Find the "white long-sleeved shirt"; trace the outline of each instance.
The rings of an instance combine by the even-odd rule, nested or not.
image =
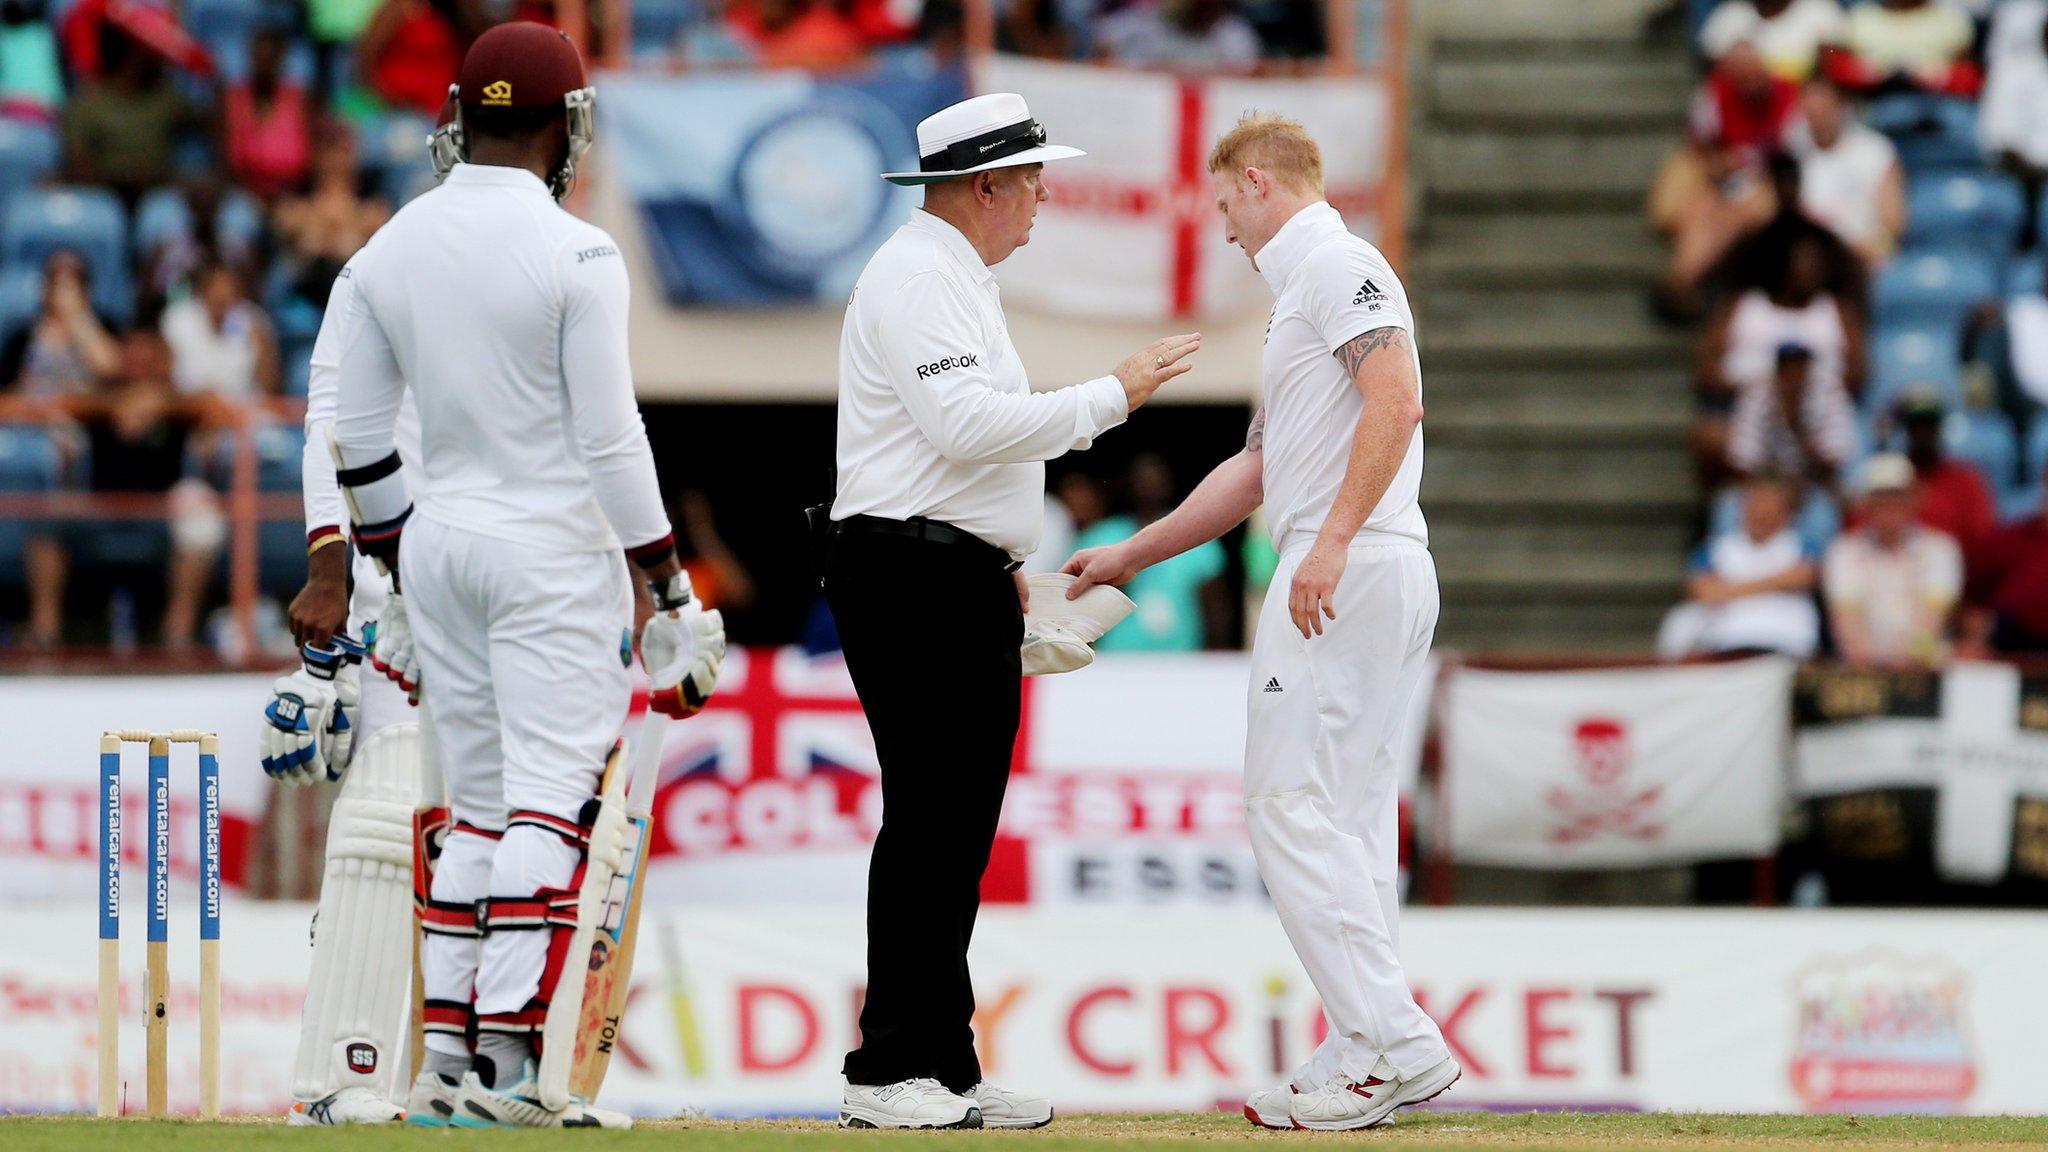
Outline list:
[[[337,396],[343,321],[353,295],[353,260],[341,270],[334,284],[312,349],[306,408],[303,425],[306,441],[302,456],[302,491],[308,539],[331,532],[346,533],[350,518],[338,485],[328,434],[334,416]],[[395,445],[406,470],[417,470],[420,460],[419,420],[416,405],[409,391],[401,402],[395,426]]]
[[[840,350],[835,521],[862,514],[897,520],[924,517],[951,524],[1021,559],[1035,549],[1043,526],[1044,461],[1090,445],[1095,437],[1123,422],[1129,412],[1122,384],[1112,375],[1052,392],[1034,394],[1006,327],[995,277],[963,234],[940,218],[920,210],[871,257],[848,304]]]
[[[1276,296],[1262,355],[1266,419],[1262,480],[1264,501],[1275,547],[1281,551],[1313,540],[1332,511],[1343,482],[1365,399],[1334,353],[1356,337],[1380,328],[1394,327],[1409,331],[1419,390],[1420,360],[1412,341],[1413,320],[1404,287],[1378,248],[1349,232],[1336,209],[1320,201],[1293,215],[1258,253],[1257,266]],[[1427,527],[1417,501],[1423,464],[1423,431],[1418,425],[1398,471],[1356,538],[1397,537],[1427,545]]]
[[[405,479],[418,516],[455,528],[555,551],[639,550],[670,539],[651,454],[632,390],[627,337],[628,279],[619,250],[606,233],[559,208],[538,178],[521,169],[460,164],[440,187],[413,200],[352,261],[353,292],[343,326],[334,435],[346,467],[363,467],[389,456],[403,396],[409,386],[418,406],[421,440],[419,467]],[[387,520],[397,510],[365,508],[366,520]]]

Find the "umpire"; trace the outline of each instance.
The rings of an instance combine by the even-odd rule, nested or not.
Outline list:
[[[1037,208],[1047,197],[1043,163],[1084,153],[1052,144],[1017,94],[990,94],[952,105],[918,125],[919,171],[884,174],[893,183],[925,186],[924,207],[876,251],[849,300],[840,348],[836,496],[825,531],[825,589],[880,760],[884,812],[869,871],[867,995],[860,1019],[861,1046],[846,1057],[841,1126],[882,1128],[1039,1127],[1051,1121],[1051,1103],[983,1083],[970,1027],[975,1004],[966,960],[1020,719],[1020,652],[1026,591],[1018,566],[1036,547],[1043,522],[1044,460],[1088,446],[1145,402],[1163,382],[1188,370],[1199,335],[1170,336],[1133,355],[1108,376],[1034,395],[1007,331],[992,267],[1028,241]]]

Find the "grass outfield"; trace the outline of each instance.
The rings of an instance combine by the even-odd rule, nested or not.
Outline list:
[[[394,1128],[290,1130],[269,1119],[219,1123],[43,1118],[0,1119],[0,1147],[10,1152],[151,1152],[157,1149],[229,1152],[286,1143],[318,1149],[447,1148],[448,1142],[497,1149],[560,1149],[578,1141],[611,1150],[734,1152],[859,1149],[881,1142],[903,1149],[980,1149],[994,1141],[1037,1152],[1074,1152],[1142,1146],[1145,1151],[1212,1150],[1224,1145],[1345,1142],[1389,1149],[1780,1149],[1818,1147],[1831,1149],[2008,1148],[2048,1146],[2048,1117],[1822,1117],[1685,1114],[1466,1113],[1444,1112],[1406,1113],[1390,1128],[1347,1134],[1262,1131],[1233,1114],[1084,1115],[1061,1119],[1049,1128],[1032,1132],[844,1132],[818,1121],[646,1122],[629,1133],[508,1131],[446,1132]]]

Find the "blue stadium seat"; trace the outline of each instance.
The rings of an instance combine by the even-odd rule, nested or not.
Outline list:
[[[1926,327],[1901,325],[1882,328],[1872,342],[1871,381],[1863,403],[1867,412],[1885,411],[1904,391],[1917,386],[1933,387],[1951,405],[1958,404],[1962,396],[1959,330],[1952,327]]]
[[[2038,482],[2024,487],[2001,490],[1997,495],[1997,514],[2001,523],[2012,523],[2031,517],[2043,509],[2043,488]]]
[[[51,252],[62,249],[78,251],[91,269],[94,305],[124,323],[133,312],[133,290],[128,256],[126,219],[119,199],[109,191],[93,188],[30,189],[16,193],[7,206],[4,223],[0,225],[0,264],[40,265]]]
[[[1956,172],[1916,177],[1908,186],[1909,234],[1915,244],[1972,248],[2001,257],[2013,247],[2024,215],[2024,196],[2018,184],[2009,177],[1987,173]]]
[[[1880,329],[1899,323],[1958,329],[1967,312],[1980,301],[2000,297],[1997,262],[1981,252],[1959,248],[1916,248],[1905,249],[1877,276],[1875,318]]]
[[[61,462],[57,447],[45,431],[37,427],[0,425],[0,491],[19,492],[47,491],[56,487],[60,476]],[[20,519],[0,518],[0,582],[11,586],[19,584],[25,569],[25,546],[32,530],[32,522]]]
[[[163,243],[192,235],[194,226],[193,213],[182,192],[174,187],[160,187],[144,195],[138,204],[132,228],[133,249],[138,260]],[[253,252],[260,240],[263,226],[261,205],[241,190],[229,190],[222,198],[214,218],[215,232],[226,246]]]
[[[633,50],[637,53],[662,54],[673,50],[683,29],[705,18],[701,0],[635,0],[631,13]]]
[[[2048,280],[2048,265],[2041,254],[2023,254],[2007,264],[2005,275],[2004,294],[2009,299],[2023,296],[2042,295],[2048,286],[2043,280]]]
[[[42,180],[56,169],[60,158],[60,143],[56,129],[52,126],[11,119],[0,119],[0,200],[4,200],[18,189]]]
[[[1892,138],[1908,174],[1952,170],[1980,170],[1983,164],[1977,137],[1977,110],[1974,102],[1964,99],[1907,93],[1890,96],[1873,102],[1866,111],[1865,122]]]
[[[1947,453],[1976,466],[1994,492],[2013,486],[2020,450],[2019,441],[2007,416],[1997,410],[1967,409],[1951,412],[1944,423],[1943,436]]]
[[[40,310],[43,291],[43,277],[41,267],[33,265],[10,265],[0,269],[0,345],[11,338],[17,329],[31,322]]]
[[[263,23],[265,17],[263,0],[185,0],[183,22],[186,28],[192,35],[212,48],[217,44],[242,42]]]
[[[2024,474],[2029,486],[2038,488],[2044,471],[2048,469],[2048,415],[2037,415],[2025,440],[2024,453]]]

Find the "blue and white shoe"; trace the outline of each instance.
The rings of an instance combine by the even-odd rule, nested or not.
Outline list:
[[[328,1126],[393,1123],[404,1118],[405,1112],[367,1087],[348,1086],[315,1101],[294,1101],[287,1118],[288,1126]]]
[[[422,1127],[447,1127],[454,1115],[459,1084],[432,1072],[422,1071],[414,1080],[405,1112],[405,1120],[408,1125]]]
[[[633,1125],[631,1117],[623,1113],[595,1107],[578,1098],[560,1111],[548,1110],[539,1100],[535,1062],[530,1060],[525,1063],[521,1079],[509,1088],[500,1090],[486,1087],[474,1070],[465,1076],[456,1095],[450,1123],[453,1127],[472,1128],[514,1127],[529,1128],[589,1128],[630,1129]]]

